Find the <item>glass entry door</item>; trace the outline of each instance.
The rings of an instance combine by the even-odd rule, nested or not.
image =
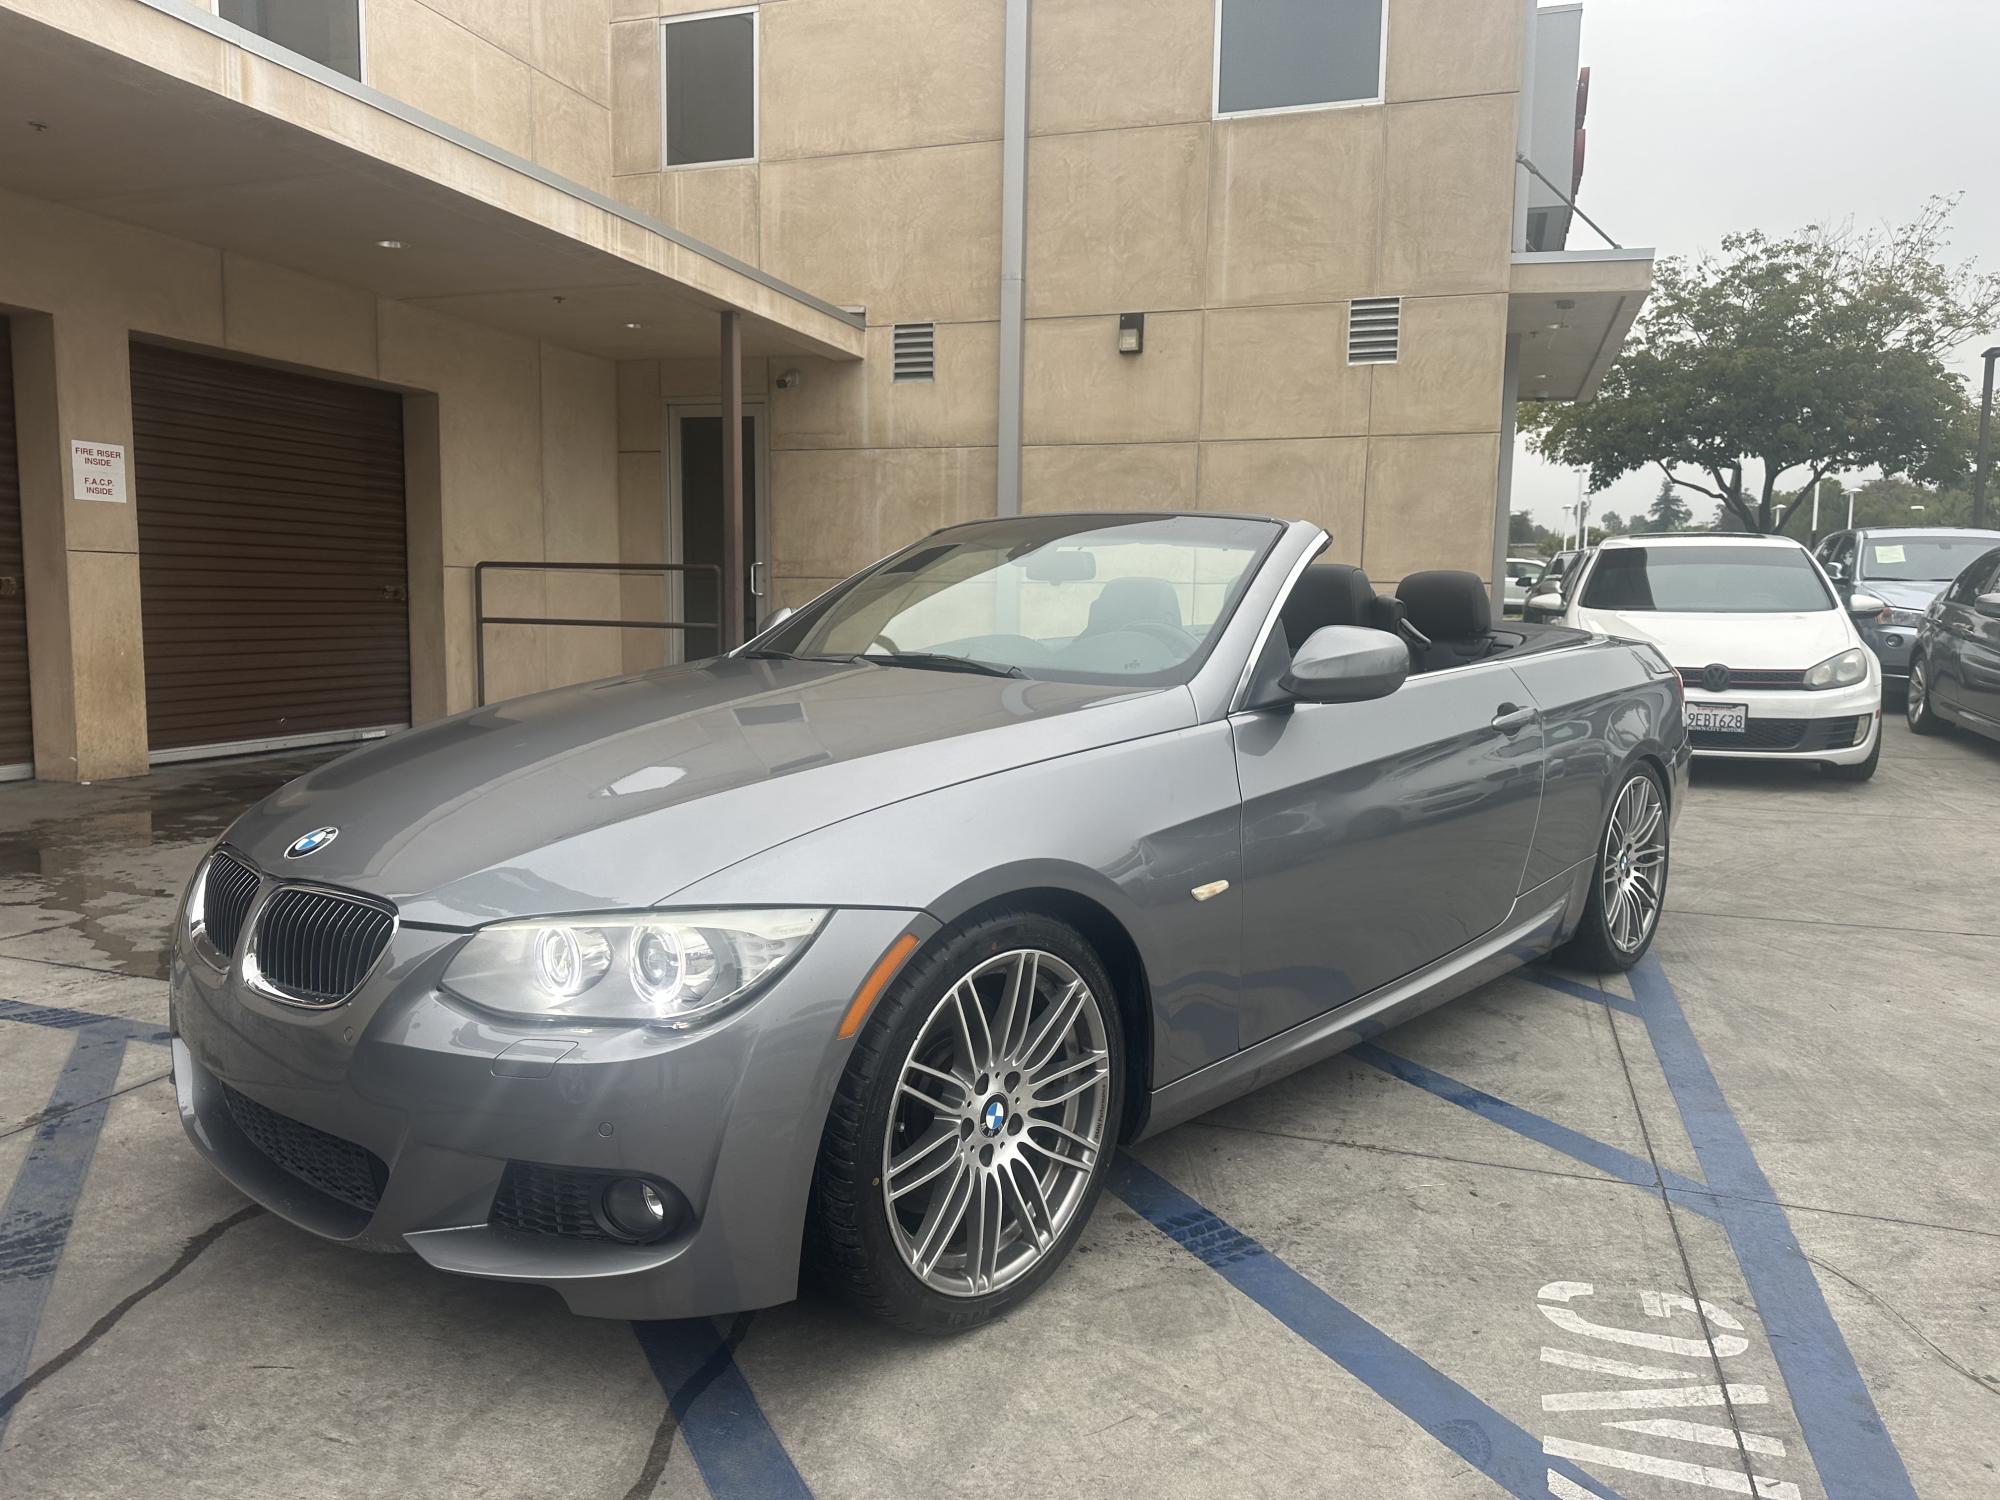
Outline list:
[[[667,539],[670,560],[720,567],[723,559],[722,420],[719,407],[670,406],[667,411],[669,498]],[[768,466],[764,449],[764,412],[761,406],[746,406],[743,419],[744,551],[744,616],[740,635],[747,639],[770,609]],[[678,594],[670,587],[670,618],[713,623],[721,618],[717,573],[678,574]],[[696,660],[717,654],[721,648],[718,630],[707,628],[684,631],[682,660]]]

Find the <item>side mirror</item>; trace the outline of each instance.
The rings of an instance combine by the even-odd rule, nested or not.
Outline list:
[[[1846,605],[1848,612],[1855,615],[1877,615],[1888,607],[1886,601],[1871,593],[1856,591],[1849,596]]]
[[[778,609],[764,619],[757,630],[760,635],[774,628],[792,616],[795,612],[793,608],[786,606]]]
[[[1559,615],[1566,607],[1566,601],[1561,593],[1552,591],[1532,595],[1527,602],[1528,609]]]
[[[1300,648],[1279,680],[1284,691],[1301,701],[1317,703],[1355,702],[1382,698],[1398,690],[1412,666],[1408,646],[1399,636],[1376,630],[1350,626],[1326,626],[1314,632]]]
[[[1978,595],[1974,602],[1974,611],[1983,616],[2000,618],[2000,591]]]

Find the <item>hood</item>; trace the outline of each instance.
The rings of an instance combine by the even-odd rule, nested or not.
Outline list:
[[[1578,626],[1612,636],[1644,641],[1657,647],[1673,667],[1698,668],[1715,663],[1748,670],[1806,669],[1860,642],[1843,611],[1825,610],[1800,613],[1721,614],[1579,609]]]
[[[1928,609],[1930,605],[1950,584],[1950,580],[1927,581],[1880,579],[1866,579],[1855,585],[1858,591],[1874,594],[1891,606],[1922,611]]]
[[[872,665],[722,659],[513,699],[378,741],[292,782],[244,814],[226,840],[269,872],[371,892],[396,901],[405,921],[462,927],[510,916],[652,905],[691,883],[754,853],[878,806],[1016,766],[1191,724],[1192,701],[1184,689],[1129,689]],[[293,840],[322,825],[338,828],[338,836],[303,858],[284,857]]]

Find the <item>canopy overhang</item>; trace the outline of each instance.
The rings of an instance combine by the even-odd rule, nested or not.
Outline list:
[[[1519,397],[1524,400],[1584,400],[1593,395],[1623,342],[1651,288],[1654,253],[1651,249],[1611,249],[1596,251],[1516,252],[1511,261],[1508,334],[1518,337]]]
[[[0,0],[0,96],[9,103],[0,187],[224,249],[398,300],[611,359],[715,358],[722,313],[738,312],[742,354],[861,358],[864,319],[608,198],[177,0]]]

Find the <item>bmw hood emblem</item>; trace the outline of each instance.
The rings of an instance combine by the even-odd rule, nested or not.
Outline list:
[[[337,838],[339,830],[334,826],[323,826],[301,835],[286,848],[284,857],[288,859],[301,858],[319,851]]]
[[[981,1115],[984,1132],[990,1136],[998,1136],[1005,1126],[1008,1112],[1004,1103],[998,1098],[993,1098],[984,1108]]]

